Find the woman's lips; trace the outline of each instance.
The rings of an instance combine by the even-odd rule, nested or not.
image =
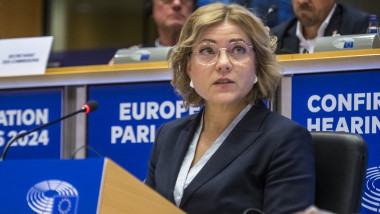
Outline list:
[[[234,83],[232,80],[224,78],[220,78],[222,79],[218,79],[218,80],[213,83],[215,84],[223,84]]]

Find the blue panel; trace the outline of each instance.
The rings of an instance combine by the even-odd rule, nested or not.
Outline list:
[[[52,89],[30,90],[4,91],[0,91],[0,147],[2,152],[6,143],[15,135],[23,131],[28,131],[47,123],[56,120],[62,116],[62,98],[63,90],[60,88],[56,88]],[[19,159],[42,158],[60,158],[61,139],[61,124],[58,123],[31,134],[13,143],[7,154],[6,159]]]
[[[96,86],[89,87],[89,99],[98,101],[99,107],[97,111],[89,115],[88,138],[90,147],[102,154],[109,157],[141,180],[144,180],[146,175],[150,151],[154,142],[155,134],[162,123],[200,111],[199,108],[195,109],[191,107],[191,111],[184,111],[182,99],[174,93],[174,89],[169,82],[157,82],[153,83],[142,83],[118,85]],[[89,150],[89,157],[97,155]]]
[[[1,173],[0,180],[0,209],[2,213],[21,213],[25,214],[32,213],[42,213],[38,211],[44,210],[48,213],[58,213],[62,211],[61,213],[96,213],[101,181],[104,159],[96,158],[98,159],[76,160],[58,160],[54,159],[36,160],[11,160],[0,162],[0,169]]]
[[[315,131],[345,131],[359,134],[364,138],[367,143],[369,151],[369,157],[367,175],[367,183],[364,189],[362,213],[372,213],[371,209],[379,213],[380,205],[380,184],[379,180],[380,150],[380,71],[357,72],[332,74],[306,75],[294,76],[292,80],[292,118],[310,130]]]

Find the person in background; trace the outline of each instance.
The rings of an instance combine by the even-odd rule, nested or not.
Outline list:
[[[157,27],[158,37],[155,42],[155,47],[164,46],[173,46],[177,43],[178,39],[181,29],[187,18],[194,10],[196,7],[196,0],[153,0],[152,9],[152,16],[155,22]]]
[[[128,48],[153,47],[167,47],[173,46],[177,43],[178,39],[181,29],[187,18],[197,7],[197,0],[147,0],[145,7],[146,12],[147,11],[148,15],[152,15],[153,18],[157,27],[158,37],[153,44],[145,44],[135,45]],[[114,62],[114,58],[112,58],[108,64],[113,66]]]
[[[260,0],[248,0],[249,4],[249,8],[253,8],[256,14],[262,14],[264,24],[271,28],[283,22],[288,20],[294,16],[294,12],[292,6],[291,0],[264,0],[266,1]]]
[[[272,100],[281,77],[277,60],[274,53],[276,42],[260,19],[245,8],[235,4],[228,5],[220,3],[214,3],[199,8],[188,18],[182,29],[178,43],[175,47],[169,61],[173,75],[172,84],[177,92],[182,96],[185,106],[204,106],[199,113],[171,121],[161,126],[156,135],[150,158],[148,172],[145,183],[187,213],[207,214],[212,213],[292,213],[303,210],[314,204],[315,186],[314,151],[310,133],[302,126],[268,109],[262,100]]]
[[[345,35],[356,34],[362,34],[366,33],[370,14],[347,7],[341,4],[336,3],[335,0],[292,0],[293,7],[296,17],[275,27],[271,30],[274,35],[278,37],[278,46],[277,53],[313,53],[316,40],[318,37],[327,36],[331,36],[335,34]]]

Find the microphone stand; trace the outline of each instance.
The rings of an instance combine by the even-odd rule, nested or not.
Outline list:
[[[41,126],[31,130],[14,136],[6,145],[0,158],[0,161],[3,161],[5,158],[7,152],[13,142],[23,137],[28,135],[33,132],[37,131],[51,125],[56,123],[67,118],[75,115],[82,112],[86,112],[86,108],[84,108],[82,107],[81,109],[67,115],[63,117],[49,123],[47,123]]]

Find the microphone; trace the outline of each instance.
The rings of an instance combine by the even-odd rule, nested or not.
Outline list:
[[[28,135],[33,132],[37,131],[51,125],[56,123],[60,121],[70,117],[83,112],[87,114],[96,110],[98,106],[97,102],[95,101],[89,101],[83,105],[80,109],[72,113],[62,117],[56,120],[38,127],[29,131],[16,135],[9,141],[7,143],[0,158],[0,161],[3,161],[9,148],[13,142],[23,137]]]
[[[84,104],[80,110],[79,109],[77,113],[84,112],[87,114],[96,110],[97,110],[98,106],[97,102],[95,101],[88,101],[88,102]]]
[[[267,18],[273,14],[277,13],[278,9],[278,6],[274,4],[270,6],[267,12],[266,17]]]

